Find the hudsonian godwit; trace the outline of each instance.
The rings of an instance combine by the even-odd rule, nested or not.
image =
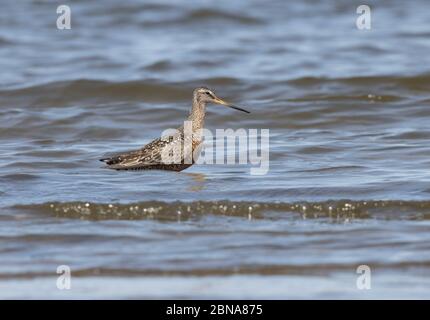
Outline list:
[[[191,166],[195,161],[194,157],[189,158],[202,143],[202,135],[197,133],[204,127],[206,104],[213,103],[229,107],[244,112],[249,113],[249,111],[226,102],[215,95],[213,91],[205,87],[198,87],[193,92],[193,98],[191,111],[188,120],[191,125],[192,135],[186,134],[183,126],[179,127],[174,134],[167,137],[162,137],[154,140],[140,149],[100,159],[107,164],[107,168],[119,170],[146,170],[155,169],[162,170],[181,171]],[[174,150],[182,150],[176,154],[176,158],[170,159],[167,163],[163,155]],[[189,144],[191,152],[186,153],[184,146]]]

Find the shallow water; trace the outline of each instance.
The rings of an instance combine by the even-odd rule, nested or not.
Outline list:
[[[197,298],[430,298],[430,170],[429,124],[430,108],[429,3],[420,0],[407,5],[400,1],[372,1],[372,30],[362,32],[355,27],[356,5],[350,1],[300,2],[270,1],[218,2],[169,1],[145,2],[137,1],[72,2],[72,30],[56,30],[56,1],[5,1],[0,12],[0,250],[0,298]],[[163,172],[117,172],[104,169],[98,159],[106,153],[137,148],[159,136],[164,129],[179,126],[189,111],[192,89],[203,84],[212,87],[217,94],[252,111],[249,115],[209,105],[206,124],[209,129],[225,128],[270,129],[270,170],[265,176],[250,175],[251,165],[196,165],[181,173]],[[56,288],[57,266],[69,265],[72,272],[72,290],[61,291]],[[357,266],[366,265],[372,269],[372,290],[357,290]]]

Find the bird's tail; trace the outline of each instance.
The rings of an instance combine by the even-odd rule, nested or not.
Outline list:
[[[117,156],[112,156],[114,157],[108,157],[99,159],[99,161],[106,163],[108,165],[114,165],[120,163],[122,161],[121,157]]]

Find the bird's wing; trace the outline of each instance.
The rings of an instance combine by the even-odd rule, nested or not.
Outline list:
[[[99,160],[106,163],[109,168],[116,169],[130,169],[159,163],[161,160],[161,151],[168,142],[160,138],[153,141],[141,149],[120,154],[101,159]]]
[[[108,166],[108,168],[119,170],[138,169],[148,168],[157,165],[164,164],[163,157],[163,153],[174,148],[181,148],[183,144],[180,132],[178,135],[159,138],[146,145],[141,149],[101,159],[99,160],[105,162]],[[174,157],[171,159],[173,163],[181,163],[181,154],[176,153]]]

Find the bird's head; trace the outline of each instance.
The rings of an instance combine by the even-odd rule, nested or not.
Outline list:
[[[219,98],[215,95],[213,91],[205,87],[199,87],[194,90],[193,95],[195,101],[207,103],[212,103],[221,105],[235,109],[246,113],[250,113],[250,112],[244,109],[237,106],[231,104]]]

